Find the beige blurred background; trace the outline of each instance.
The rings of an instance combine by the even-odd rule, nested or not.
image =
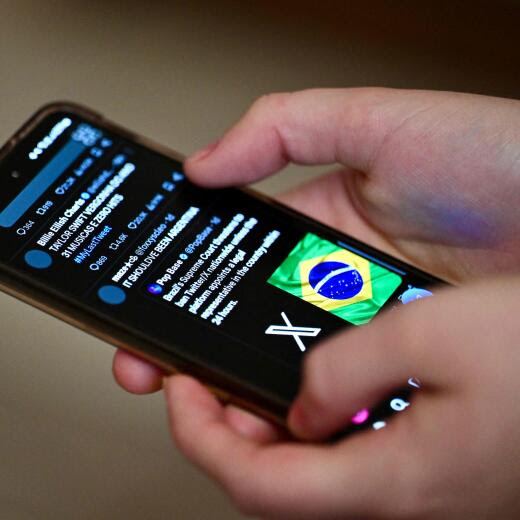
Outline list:
[[[0,140],[4,140],[40,105],[54,99],[70,99],[92,106],[124,125],[184,152],[190,152],[218,137],[258,95],[268,92],[319,86],[377,85],[461,90],[512,97],[519,96],[519,5],[511,1],[401,1],[239,2],[225,1],[155,2],[0,0]],[[0,295],[0,519],[212,519],[241,517],[220,490],[187,463],[170,443],[161,395],[137,398],[120,391],[110,376],[112,348],[8,297]],[[259,185],[271,194],[316,173],[317,169],[289,168],[284,174]]]

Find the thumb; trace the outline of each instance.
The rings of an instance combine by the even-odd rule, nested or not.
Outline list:
[[[388,132],[402,123],[402,118],[407,114],[402,111],[380,110],[383,105],[410,96],[410,92],[378,88],[359,88],[355,89],[316,89],[290,93],[272,94],[259,98],[244,116],[218,143],[214,143],[186,160],[185,169],[190,178],[200,184],[210,187],[251,183],[278,171],[290,162],[306,165],[340,163],[355,169],[366,171],[380,148]],[[411,107],[424,105],[424,96],[419,93],[410,101]]]
[[[377,405],[393,391],[405,385],[410,377],[417,377],[422,381],[423,391],[446,382],[449,376],[444,361],[444,345],[450,342],[446,330],[454,331],[449,322],[456,319],[454,312],[453,289],[437,292],[434,298],[420,301],[378,317],[371,324],[341,333],[309,353],[304,362],[301,389],[290,410],[288,424],[295,435],[310,440],[326,438],[348,426],[351,418],[360,409]]]

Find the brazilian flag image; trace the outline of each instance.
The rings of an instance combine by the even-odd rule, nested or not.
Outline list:
[[[385,268],[372,262],[365,258],[309,232],[295,247],[284,261],[269,278],[267,282],[278,288],[304,300],[341,318],[355,325],[361,325],[369,322],[394,292],[401,283],[401,277]]]

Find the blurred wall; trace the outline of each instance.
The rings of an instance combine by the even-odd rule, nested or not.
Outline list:
[[[0,0],[0,140],[5,140],[36,107],[53,99],[70,99],[90,105],[121,123],[181,151],[190,152],[218,137],[256,97],[266,92],[321,86],[377,85],[460,90],[513,97],[518,96],[520,47],[518,40],[519,7],[516,1],[450,1],[323,1],[209,2],[153,2]],[[110,370],[112,348],[6,296],[0,296],[0,320],[0,517],[8,519],[94,519],[240,518],[219,490],[181,457],[169,441],[161,395],[138,398],[123,393],[112,380]],[[260,188],[272,194],[320,171],[292,167],[280,176],[260,184]]]

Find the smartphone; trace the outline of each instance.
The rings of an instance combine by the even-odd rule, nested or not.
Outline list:
[[[26,122],[0,150],[0,287],[6,292],[96,336],[155,363],[167,371],[192,374],[206,384],[222,399],[282,423],[298,388],[302,357],[318,342],[341,329],[366,325],[383,309],[395,309],[431,294],[442,281],[248,189],[205,190],[190,183],[183,173],[182,156],[118,126],[92,110],[70,103],[53,103],[42,108]],[[387,413],[404,410],[409,404],[407,390],[392,396],[376,410],[361,410],[352,420],[352,429],[364,426],[382,427]],[[407,385],[419,386],[412,378]]]

